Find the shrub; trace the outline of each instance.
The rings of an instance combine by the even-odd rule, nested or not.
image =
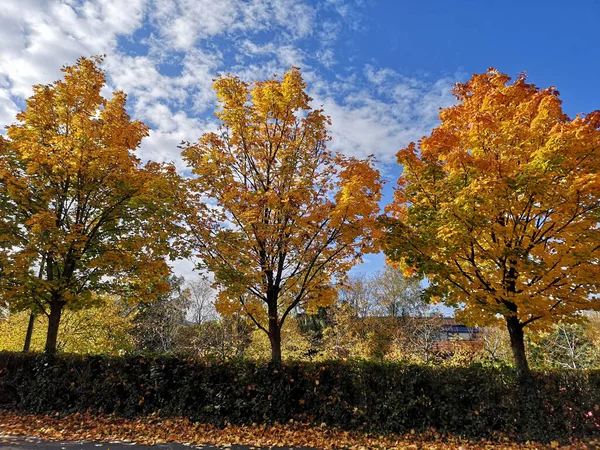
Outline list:
[[[547,440],[598,434],[600,430],[600,371],[559,371],[535,372],[529,383],[519,385],[517,374],[511,369],[480,366],[464,367],[444,367],[403,365],[395,363],[362,361],[298,364],[275,366],[246,361],[220,363],[170,357],[117,357],[68,355],[52,357],[40,354],[0,353],[0,408],[15,411],[39,413],[69,413],[89,411],[132,417],[156,413],[165,417],[180,416],[217,425],[286,422],[290,420],[384,433],[422,431],[432,428],[466,437],[488,437],[501,433],[517,439]]]

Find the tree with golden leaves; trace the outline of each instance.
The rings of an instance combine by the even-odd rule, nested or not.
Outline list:
[[[347,270],[360,260],[362,253],[373,251],[378,232],[377,216],[381,185],[379,175],[371,159],[361,160],[332,153],[326,149],[329,119],[319,110],[311,109],[300,72],[294,67],[281,80],[276,78],[250,85],[233,76],[220,77],[214,84],[220,107],[216,114],[222,124],[221,132],[204,134],[197,144],[186,144],[183,155],[196,177],[190,184],[192,195],[188,220],[192,240],[205,268],[214,273],[216,283],[221,288],[216,307],[224,314],[243,313],[269,337],[272,361],[281,362],[281,329],[290,312],[299,307],[308,312],[332,303],[336,293],[331,283],[342,279]],[[214,203],[202,204],[202,198],[212,199]]]
[[[406,272],[426,275],[430,281],[429,294],[461,309],[462,317],[482,325],[502,318],[508,328],[515,363],[523,374],[529,373],[524,344],[524,327],[548,327],[560,319],[575,320],[577,310],[600,309],[600,192],[600,111],[571,119],[563,112],[556,88],[539,89],[521,75],[511,84],[508,76],[491,69],[486,73],[474,75],[469,82],[456,84],[454,91],[459,103],[440,112],[441,125],[420,141],[418,150],[414,143],[397,153],[398,161],[403,167],[394,201],[387,209],[391,216],[386,222],[385,252],[392,260],[400,262]]]
[[[2,216],[5,233],[2,237],[4,253],[0,286],[0,297],[14,310],[29,309],[49,316],[45,351],[55,353],[60,320],[65,308],[74,310],[93,305],[99,294],[106,292],[128,298],[158,294],[166,288],[161,280],[170,272],[164,257],[169,253],[168,228],[158,225],[158,218],[169,214],[167,198],[177,185],[177,176],[172,166],[149,163],[143,166],[133,153],[149,130],[143,123],[131,120],[125,111],[126,97],[123,92],[115,92],[109,101],[101,96],[101,90],[105,84],[105,75],[99,67],[100,58],[81,58],[75,65],[63,68],[64,79],[48,85],[36,85],[24,111],[17,115],[18,123],[8,127],[7,138],[0,139],[0,196],[4,204]]]

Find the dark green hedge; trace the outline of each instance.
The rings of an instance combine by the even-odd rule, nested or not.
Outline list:
[[[121,358],[72,356],[51,357],[35,354],[0,353],[0,409],[38,413],[68,413],[92,411],[132,417],[157,413],[163,416],[185,416],[194,420],[218,425],[298,421],[379,432],[396,432],[423,431],[430,428],[467,437],[487,437],[499,433],[515,438],[546,440],[600,434],[600,372],[566,371],[536,372],[529,383],[520,386],[514,370],[485,367],[445,368],[372,362],[341,362],[288,365],[277,368],[250,362],[214,363],[165,357],[125,357]]]

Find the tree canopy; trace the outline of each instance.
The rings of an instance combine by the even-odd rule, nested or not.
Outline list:
[[[17,123],[7,128],[7,138],[0,138],[0,197],[2,201],[2,239],[4,256],[0,286],[2,300],[14,310],[30,309],[49,315],[46,351],[55,352],[59,322],[64,307],[76,309],[92,305],[98,294],[105,292],[132,299],[141,292],[147,295],[162,293],[168,287],[161,280],[170,272],[164,257],[170,252],[168,230],[159,219],[168,215],[169,195],[177,185],[178,179],[173,166],[149,162],[143,166],[134,153],[149,128],[139,121],[131,120],[126,111],[126,94],[117,90],[109,100],[101,95],[106,80],[98,58],[80,58],[75,65],[63,68],[64,79],[48,85],[37,85],[23,112],[17,115]]]
[[[570,119],[562,110],[556,88],[539,89],[520,74],[511,84],[508,76],[491,69],[486,73],[475,75],[468,82],[457,84],[454,91],[459,104],[440,111],[441,123],[430,135],[398,152],[398,162],[403,168],[393,203],[388,206],[389,217],[386,221],[385,252],[389,258],[402,264],[406,272],[426,275],[430,281],[429,294],[461,309],[462,315],[479,324],[504,319],[509,329],[514,356],[520,368],[528,371],[523,342],[523,327],[529,326],[547,327],[560,319],[573,320],[578,310],[600,309],[600,227],[600,110]]]
[[[220,77],[214,84],[220,107],[216,114],[222,125],[220,133],[206,133],[196,144],[186,144],[183,154],[196,177],[189,185],[192,195],[188,216],[189,227],[196,252],[221,288],[216,308],[227,314],[242,312],[270,337],[273,361],[281,360],[281,328],[290,311],[300,306],[309,311],[331,303],[336,295],[332,282],[343,277],[347,270],[359,261],[363,252],[374,251],[379,228],[376,219],[381,186],[380,178],[371,158],[362,160],[331,153],[327,148],[329,120],[320,109],[312,109],[299,69],[293,68],[281,79],[275,78],[250,85],[233,76]],[[214,205],[205,206],[203,198],[213,199]]]

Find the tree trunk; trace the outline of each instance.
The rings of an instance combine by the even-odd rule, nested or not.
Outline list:
[[[24,353],[29,352],[30,348],[33,331],[36,317],[34,313],[32,311],[30,315],[30,316],[24,344],[23,351]]]
[[[278,364],[282,363],[281,338],[281,330],[278,318],[278,290],[272,283],[271,276],[269,276],[269,286],[266,293],[268,312],[268,318],[269,322],[268,327],[268,335],[271,347],[271,363]]]
[[[269,338],[271,346],[271,362],[279,365],[282,361],[281,340],[281,331],[276,317],[269,316]]]
[[[45,352],[49,354],[54,354],[57,350],[57,342],[59,326],[63,308],[63,302],[53,301],[50,306],[50,311],[48,329],[46,343],[45,348]]]
[[[33,331],[35,323],[35,319],[36,317],[33,308],[30,317],[24,345],[23,352],[29,352],[30,348]],[[44,269],[46,257],[47,256],[43,255],[39,269],[38,276],[39,280],[43,279]]]
[[[528,376],[530,372],[525,351],[523,327],[517,316],[507,316],[506,319],[507,326],[509,333],[514,360],[517,368],[521,376]]]

